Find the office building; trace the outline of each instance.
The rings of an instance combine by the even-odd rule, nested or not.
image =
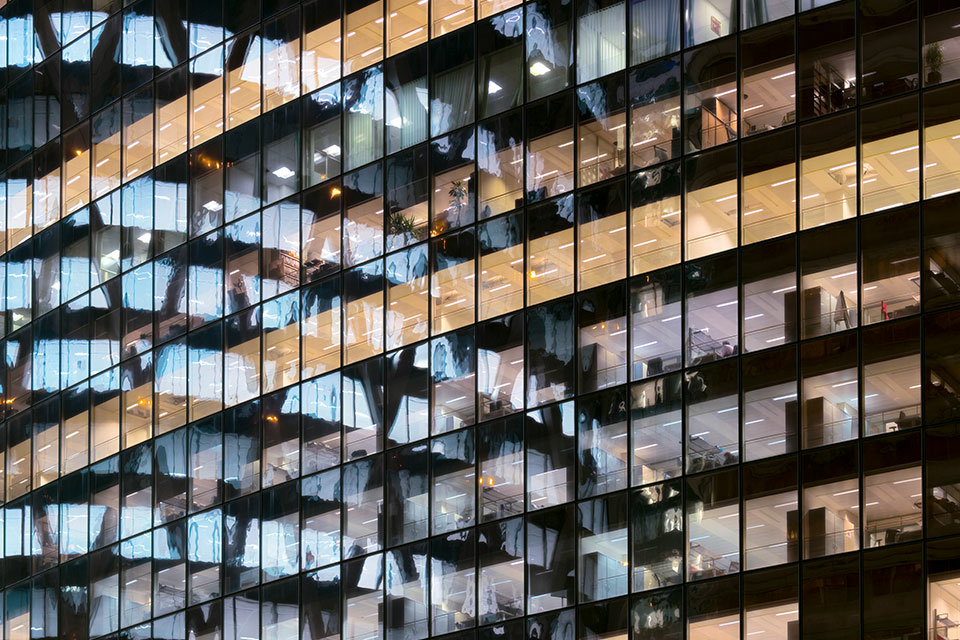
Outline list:
[[[191,0],[0,0],[0,500],[0,624],[3,640],[288,640],[957,640],[960,633],[960,10],[956,0]]]

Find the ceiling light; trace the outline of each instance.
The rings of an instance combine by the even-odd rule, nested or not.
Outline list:
[[[220,211],[224,206],[215,200],[211,200],[203,205],[203,207],[213,212]]]
[[[287,167],[283,166],[272,172],[274,175],[283,180],[286,180],[296,175],[296,173]]]
[[[494,94],[500,91],[503,88],[491,79],[488,84],[488,94]]]
[[[326,155],[333,157],[339,157],[341,153],[341,149],[338,145],[334,144],[327,147],[322,150]]]
[[[530,66],[530,73],[534,76],[540,76],[545,74],[549,72],[551,69],[541,62],[537,61]]]

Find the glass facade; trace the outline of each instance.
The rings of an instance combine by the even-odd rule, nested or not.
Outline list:
[[[960,640],[960,6],[947,0],[327,0],[0,0],[0,637],[4,640],[287,640],[921,640]]]

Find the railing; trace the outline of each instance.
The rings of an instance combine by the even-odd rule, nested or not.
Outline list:
[[[867,522],[864,528],[865,533],[866,547],[877,547],[904,541],[908,539],[919,539],[922,533],[921,514],[918,509],[917,513],[894,516]]]
[[[920,404],[915,404],[864,415],[864,430],[866,435],[871,435],[920,426],[921,422]]]

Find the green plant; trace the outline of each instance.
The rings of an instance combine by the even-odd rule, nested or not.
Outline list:
[[[927,48],[924,54],[925,65],[929,73],[939,75],[943,64],[943,47],[939,42],[931,45]]]
[[[452,182],[448,194],[454,201],[450,204],[453,206],[459,211],[464,205],[463,200],[467,195],[467,188],[463,180],[457,180]]]
[[[406,216],[401,213],[395,212],[390,215],[389,224],[389,232],[394,235],[401,235],[408,233],[418,238],[418,232],[416,228],[416,221],[411,217]]]

